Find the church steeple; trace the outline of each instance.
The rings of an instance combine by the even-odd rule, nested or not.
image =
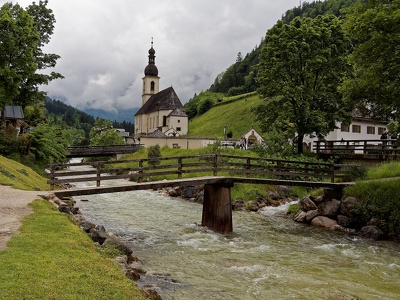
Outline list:
[[[155,64],[155,51],[153,47],[153,40],[152,38],[151,47],[148,52],[149,53],[148,57],[149,59],[148,64],[144,70],[145,76],[158,76],[158,70]]]
[[[160,77],[158,77],[158,70],[155,64],[155,51],[153,47],[153,37],[151,43],[151,47],[148,51],[149,54],[148,57],[149,58],[148,63],[144,71],[145,76],[143,78],[142,104],[142,105],[153,95],[159,92],[159,81]]]

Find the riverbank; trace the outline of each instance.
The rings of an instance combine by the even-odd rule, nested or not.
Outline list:
[[[32,198],[22,201],[15,201],[27,195],[24,191],[10,189],[6,199],[4,192],[1,196],[0,206],[13,206],[18,208],[18,212],[13,215],[23,218],[19,233],[15,235],[16,231],[10,229],[8,233],[13,234],[12,239],[8,241],[7,245],[0,253],[0,299],[41,299],[46,298],[65,299],[149,299],[133,282],[125,277],[117,265],[96,247],[92,241],[72,222],[70,217],[57,211],[54,205],[46,200],[36,200],[32,202]],[[31,192],[31,197],[38,198],[37,194],[42,192]],[[10,212],[11,209],[5,210],[0,208],[0,212]],[[8,190],[2,186],[0,190]]]

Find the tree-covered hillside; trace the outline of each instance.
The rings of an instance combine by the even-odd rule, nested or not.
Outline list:
[[[264,38],[261,38],[261,42],[249,53],[243,57],[241,52],[239,52],[235,63],[230,66],[227,70],[218,75],[214,82],[207,91],[218,93],[223,93],[232,96],[255,91],[259,88],[259,84],[256,80],[257,72],[258,72],[256,67],[259,62],[259,55],[264,42]],[[314,18],[320,15],[332,14],[339,17],[342,12],[341,10],[357,3],[362,2],[362,0],[328,0],[324,1],[303,2],[302,5],[287,11],[282,17],[282,21],[287,24],[291,22],[296,16]]]
[[[52,124],[61,126],[63,128],[68,127],[72,127],[84,130],[87,140],[89,137],[90,130],[95,123],[96,119],[98,119],[78,109],[66,104],[59,100],[54,100],[47,97],[45,100],[45,107],[48,113],[48,117],[51,121]],[[122,128],[126,131],[132,134],[133,130],[133,124],[129,122],[123,121],[122,123],[120,122],[110,120],[114,128]]]

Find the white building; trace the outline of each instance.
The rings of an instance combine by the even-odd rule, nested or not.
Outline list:
[[[134,135],[137,139],[143,136],[147,136],[156,131],[159,131],[166,136],[178,137],[181,135],[186,135],[188,132],[188,117],[180,100],[172,87],[159,91],[159,81],[158,70],[155,64],[155,51],[153,48],[153,41],[151,47],[149,50],[149,62],[144,71],[142,95],[142,106],[135,115],[135,131]]]
[[[379,140],[384,131],[387,129],[387,123],[383,122],[376,122],[369,118],[357,117],[353,117],[351,124],[347,126],[339,122],[335,125],[339,127],[330,132],[325,138],[326,141],[338,141],[345,140],[343,141],[354,140]],[[312,143],[318,139],[316,138],[311,138],[307,135],[304,139],[305,146],[309,149],[312,149],[313,144]]]

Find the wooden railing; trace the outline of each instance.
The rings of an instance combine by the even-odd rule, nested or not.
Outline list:
[[[314,142],[313,149],[316,153],[339,155],[352,154],[375,155],[383,154],[384,155],[393,155],[400,154],[400,148],[397,148],[396,141],[395,139],[379,140],[336,140],[318,141]]]
[[[122,144],[124,145],[102,146],[72,146],[67,148],[68,152],[67,157],[83,157],[100,156],[104,156],[117,154],[130,153],[137,151],[142,145],[138,144]]]
[[[98,187],[103,180],[122,179],[135,180],[142,183],[144,180],[163,179],[177,179],[202,176],[221,176],[225,175],[234,176],[240,176],[248,178],[271,178],[287,180],[319,181],[329,179],[332,183],[337,178],[343,177],[346,172],[346,168],[350,165],[338,165],[326,163],[303,162],[286,160],[279,160],[249,157],[222,155],[210,155],[167,157],[152,159],[143,159],[112,161],[86,162],[63,164],[53,164],[47,166],[50,179],[48,181],[52,188],[56,185],[67,184],[75,182],[79,182],[96,181]],[[94,167],[89,170],[67,170],[71,167],[87,166],[88,165]]]

